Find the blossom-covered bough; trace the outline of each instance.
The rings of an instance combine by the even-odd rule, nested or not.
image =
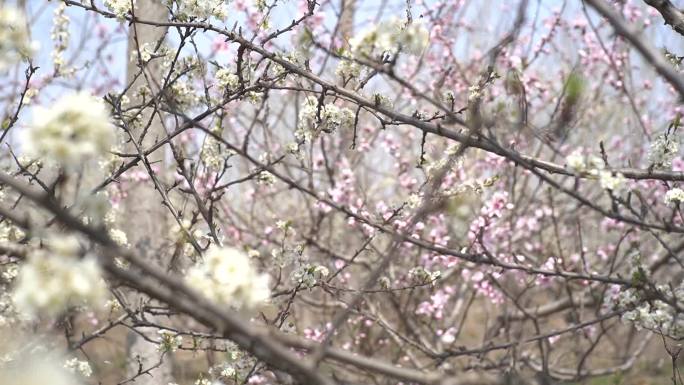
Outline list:
[[[684,89],[680,53],[684,15],[672,1],[517,1],[327,1],[119,0],[62,2],[0,2],[0,124],[0,382],[4,384],[75,383],[152,384],[483,384],[611,381],[615,383],[666,382],[683,385],[681,347],[684,338],[684,186],[684,160],[680,153]]]

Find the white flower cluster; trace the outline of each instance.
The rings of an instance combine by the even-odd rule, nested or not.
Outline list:
[[[56,74],[68,74],[64,67],[66,63],[63,56],[64,53],[68,48],[70,36],[69,27],[70,19],[65,15],[66,3],[62,3],[54,10],[53,26],[51,33],[51,38],[53,41],[53,49],[52,56],[54,68]]]
[[[598,175],[600,170],[602,170],[604,167],[603,161],[599,157],[595,156],[583,156],[581,149],[577,149],[566,157],[566,166],[576,173],[588,173],[592,175]]]
[[[648,155],[648,159],[652,167],[656,169],[671,169],[673,160],[677,155],[679,151],[679,141],[672,135],[662,134],[657,136],[655,140],[651,143]]]
[[[234,74],[230,70],[223,68],[216,71],[215,77],[217,81],[218,86],[226,90],[230,91],[234,91],[238,89],[239,85],[239,79],[238,75]]]
[[[620,293],[617,302],[618,309],[630,309],[622,314],[623,321],[629,321],[633,323],[637,329],[643,328],[669,336],[676,339],[684,338],[684,314],[678,313],[674,307],[664,301],[658,300],[652,300],[648,301],[644,300],[644,295],[636,289],[631,288]],[[672,291],[668,285],[658,285],[657,290],[670,299],[677,301],[679,306],[683,304],[681,300],[684,296],[684,282]]]
[[[310,264],[304,264],[292,272],[291,278],[294,282],[303,286],[310,289],[315,286],[317,282],[323,279],[329,275],[329,270],[324,266],[319,266],[321,265],[314,266]]]
[[[164,0],[167,6],[172,7],[176,4],[175,16],[180,20],[195,19],[195,18],[204,19],[208,19],[212,17],[219,19],[225,19],[227,15],[227,9],[224,0]]]
[[[343,79],[344,82],[349,82],[354,79],[358,79],[361,74],[361,66],[356,62],[350,59],[342,59],[338,64],[335,71],[335,74]]]
[[[383,108],[387,108],[389,109],[393,107],[393,103],[391,99],[387,96],[381,93],[377,92],[374,92],[372,96],[372,100],[374,101],[375,105]]]
[[[72,358],[65,361],[64,368],[68,370],[72,373],[77,373],[84,377],[90,377],[92,374],[92,369],[90,365],[87,361],[81,361],[76,358]]]
[[[211,383],[213,382],[209,379],[200,377],[202,378],[198,378],[194,383],[194,385],[217,385],[217,383]]]
[[[159,330],[158,333],[160,336],[159,344],[157,349],[161,352],[175,352],[182,344],[182,336],[176,334],[168,330]]]
[[[679,188],[674,188],[666,192],[664,200],[666,204],[670,205],[684,202],[684,190],[683,190]]]
[[[28,28],[24,14],[19,10],[10,6],[0,6],[0,73],[4,72],[9,67],[17,63],[23,59],[31,56],[37,47],[30,41]]]
[[[601,188],[615,192],[619,192],[623,188],[627,181],[623,174],[617,172],[613,172],[608,170],[604,170],[604,164],[601,158],[594,156],[587,156],[583,155],[581,150],[577,149],[571,153],[566,158],[566,166],[575,173],[589,175],[596,177],[598,177]]]
[[[617,192],[625,185],[626,179],[623,174],[619,173],[615,173],[605,170],[599,171],[599,181],[602,188],[610,191]]]
[[[376,25],[366,30],[350,40],[351,51],[356,57],[363,58],[370,58],[380,56],[386,53],[395,54],[400,50],[408,52],[419,56],[429,44],[429,32],[422,22],[413,22],[407,25],[398,19],[394,19],[387,22]]]
[[[212,170],[219,170],[224,164],[226,159],[231,155],[228,151],[224,151],[221,146],[221,142],[217,141],[212,135],[207,135],[201,148],[200,158],[205,167]]]
[[[74,385],[83,384],[77,378],[60,364],[58,359],[40,354],[32,354],[25,357],[20,357],[10,364],[4,367],[0,368],[0,384],[7,385],[42,385],[46,384],[55,385]]]
[[[104,0],[104,5],[120,19],[124,19],[126,15],[130,12],[132,8],[132,4],[134,4],[136,0]]]
[[[74,236],[55,236],[47,240],[48,249],[39,249],[29,254],[28,259],[20,268],[13,294],[14,301],[19,309],[31,315],[43,314],[56,315],[65,310],[68,306],[89,305],[97,305],[103,303],[107,294],[107,289],[103,280],[100,267],[94,257],[88,256],[79,259],[80,244]]]
[[[197,105],[200,99],[193,88],[191,83],[187,80],[183,79],[178,79],[169,87],[169,91],[168,95],[172,100],[176,107],[183,108],[191,108]]]
[[[34,112],[34,120],[27,133],[26,141],[28,152],[34,156],[43,156],[64,166],[68,167],[81,165],[85,159],[95,156],[101,156],[108,152],[115,141],[115,133],[107,110],[101,101],[85,93],[75,93],[63,97],[48,109],[37,106]]]
[[[408,276],[414,283],[419,284],[429,283],[438,279],[442,276],[440,271],[431,272],[420,265],[409,270]]]
[[[355,116],[354,112],[348,108],[341,108],[333,104],[326,104],[320,107],[319,112],[318,98],[309,95],[306,99],[300,111],[298,128],[295,132],[295,137],[301,141],[311,141],[315,139],[319,136],[321,131],[330,133],[340,128],[350,128],[354,125]]]
[[[571,169],[577,172],[582,172],[586,169],[585,158],[582,153],[581,150],[577,149],[570,154],[566,158],[566,165]]]
[[[272,186],[277,180],[275,176],[275,175],[268,171],[263,171],[256,175],[256,180],[257,184],[267,186]]]
[[[169,49],[166,46],[162,45],[158,47],[154,44],[150,43],[144,43],[137,48],[131,51],[130,58],[131,62],[137,62],[139,58],[143,63],[147,63],[153,58],[167,58],[171,53]]]
[[[278,58],[296,67],[303,67],[304,60],[301,54],[299,54],[296,50],[285,55],[281,54],[278,54]],[[287,73],[289,70],[282,65],[274,62],[273,71],[273,77],[279,77]]]
[[[191,267],[186,276],[187,284],[204,295],[215,303],[228,304],[236,308],[246,308],[253,307],[266,300],[270,297],[269,278],[267,274],[259,274],[253,266],[248,256],[244,253],[234,248],[217,247],[213,246],[207,252],[204,257],[204,262]]]
[[[684,296],[684,280],[680,283],[679,287],[673,288],[668,285],[657,285],[656,289],[661,299],[653,299],[653,292],[645,293],[640,287],[650,287],[648,269],[643,265],[640,254],[636,253],[630,260],[630,276],[634,287],[621,290],[617,285],[607,292],[604,304],[606,310],[618,310],[623,311],[622,320],[632,322],[638,330],[643,328],[675,338],[684,338],[684,315],[677,310],[682,308]],[[670,304],[675,302],[677,307]]]
[[[216,380],[213,384],[221,384],[244,383],[250,376],[253,368],[256,361],[254,357],[244,352],[231,342],[226,345],[226,361],[214,366],[209,369],[209,374]]]

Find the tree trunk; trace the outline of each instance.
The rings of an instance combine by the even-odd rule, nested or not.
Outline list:
[[[140,249],[141,254],[154,258],[164,253],[153,252],[163,247],[160,241],[168,236],[168,214],[161,205],[151,203],[158,203],[161,199],[150,180],[129,187],[128,195],[135,195],[136,199],[127,199],[123,208],[125,228],[136,230],[128,234],[130,244]],[[136,24],[129,27],[127,78],[127,84],[134,83],[129,92],[130,105],[138,105],[142,101],[134,95],[140,86],[147,85],[154,96],[159,90],[159,85],[163,75],[159,64],[160,60],[152,60],[145,68],[144,75],[138,75],[139,71],[137,49],[146,44],[153,48],[165,36],[167,28],[140,24]],[[127,379],[136,376],[141,368],[135,357],[142,359],[142,369],[145,370],[157,363],[160,355],[156,344],[148,342],[142,336],[131,332],[128,339],[128,350]],[[165,385],[173,381],[171,358],[166,354],[163,363],[148,374],[141,375],[134,380],[136,385]],[[134,15],[142,20],[159,21],[168,21],[168,10],[159,1],[137,1]],[[159,116],[153,116],[153,109],[149,108],[142,115],[142,121],[147,123],[152,116],[153,121],[142,144],[143,149],[165,134]],[[129,305],[135,308],[149,301],[144,295],[132,294],[128,296]],[[163,150],[159,150],[149,157],[150,162],[154,161],[163,166]],[[140,329],[150,340],[160,339],[155,330]],[[135,146],[130,142],[127,147],[127,151],[136,152]],[[138,138],[143,132],[132,132],[133,136]],[[156,323],[153,317],[148,317],[149,322]],[[161,263],[163,261],[157,260],[153,262]],[[164,172],[162,166],[159,172]]]

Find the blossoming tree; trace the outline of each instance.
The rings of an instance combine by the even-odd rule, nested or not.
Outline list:
[[[683,385],[680,353],[684,336],[684,160],[679,153],[684,80],[677,50],[684,38],[684,13],[672,0],[499,1],[199,0],[0,1],[0,168],[0,384],[426,384],[550,384],[559,382],[634,383],[637,378]]]

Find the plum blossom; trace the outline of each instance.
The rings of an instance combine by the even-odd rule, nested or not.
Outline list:
[[[684,202],[684,190],[683,190],[679,188],[674,188],[666,192],[664,200],[666,204],[670,205]]]
[[[674,158],[678,155],[679,149],[679,141],[671,135],[662,134],[657,136],[655,140],[651,144],[648,154],[648,159],[652,167],[659,169],[671,169]]]
[[[423,23],[419,22],[413,22],[405,26],[401,20],[395,18],[389,21],[375,25],[360,33],[350,41],[352,53],[356,56],[362,58],[368,58],[385,53],[396,53],[400,49],[404,50],[415,55],[420,55],[428,45],[430,36],[429,32]]]
[[[83,258],[79,258],[80,244],[75,236],[58,236],[54,235],[46,241],[48,248],[36,250],[29,254],[28,261],[21,266],[14,289],[13,296],[18,308],[27,313],[33,315],[45,314],[54,315],[61,313],[69,306],[74,306],[86,304],[93,305],[104,303],[107,292],[99,265],[93,256],[88,255]]]
[[[190,268],[186,276],[186,283],[214,302],[228,304],[236,308],[251,308],[265,301],[270,297],[269,278],[267,274],[259,274],[253,266],[249,256],[234,248],[212,246],[204,256],[204,261]]]
[[[603,189],[610,190],[616,192],[625,184],[626,178],[620,173],[613,173],[609,171],[604,171],[599,172],[599,180],[600,184]]]
[[[36,44],[32,43],[29,37],[29,33],[25,16],[19,9],[6,5],[0,6],[0,73],[4,72],[7,68],[32,55],[36,50]]]
[[[123,20],[127,14],[131,11],[132,7],[136,0],[104,0],[103,4],[119,18]]]
[[[103,103],[97,99],[85,93],[81,92],[64,96],[49,108],[36,107],[33,124],[29,127],[26,138],[27,152],[36,157],[42,156],[65,167],[75,167],[81,165],[84,159],[102,156],[111,149],[115,139],[115,132],[108,113]]]

